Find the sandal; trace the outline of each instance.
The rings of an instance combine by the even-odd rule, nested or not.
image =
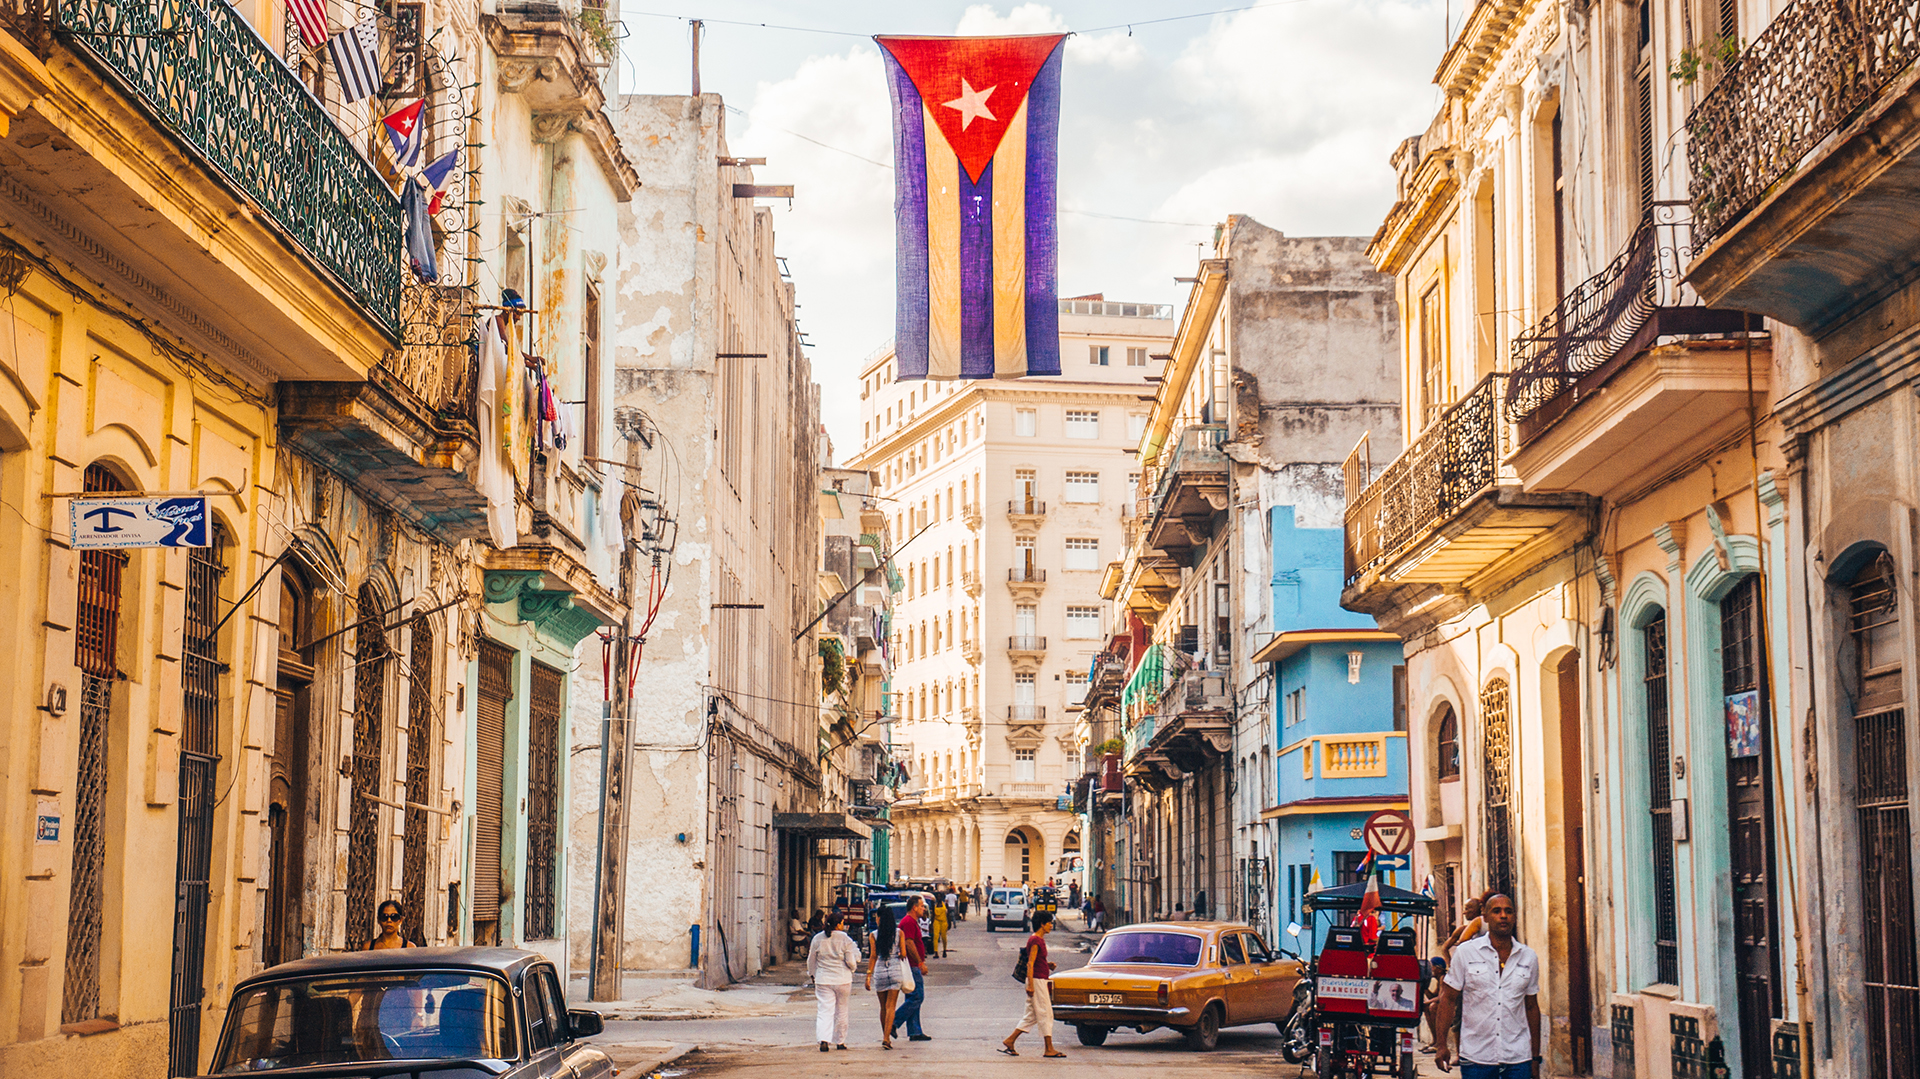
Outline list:
[[[1057,1052],[1045,1053],[1043,1054],[1043,1058],[1052,1059],[1063,1059],[1067,1057],[1067,1054],[1055,1051]]]
[[[1016,1057],[1020,1055],[1010,1046],[1003,1044],[998,1051],[1003,1054],[1012,1057]]]

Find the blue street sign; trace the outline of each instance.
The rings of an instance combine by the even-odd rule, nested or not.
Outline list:
[[[204,547],[210,544],[207,497],[201,496],[173,497],[136,497],[74,499],[70,502],[70,540],[73,548]]]
[[[1373,861],[1374,868],[1379,871],[1400,871],[1410,869],[1411,856],[1406,854],[1398,855],[1376,855]]]

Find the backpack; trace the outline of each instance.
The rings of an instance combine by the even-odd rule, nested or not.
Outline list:
[[[1031,944],[1022,945],[1012,973],[1013,980],[1023,982],[1028,981]]]

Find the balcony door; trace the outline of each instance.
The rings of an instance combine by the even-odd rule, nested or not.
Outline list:
[[[1019,637],[1030,638],[1037,636],[1037,608],[1032,605],[1022,604],[1015,607],[1015,623],[1014,634]]]

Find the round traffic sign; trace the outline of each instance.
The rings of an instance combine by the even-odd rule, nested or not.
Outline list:
[[[1396,855],[1410,853],[1413,843],[1413,824],[1408,814],[1402,811],[1389,809],[1376,812],[1368,818],[1362,829],[1367,849],[1375,855]]]

